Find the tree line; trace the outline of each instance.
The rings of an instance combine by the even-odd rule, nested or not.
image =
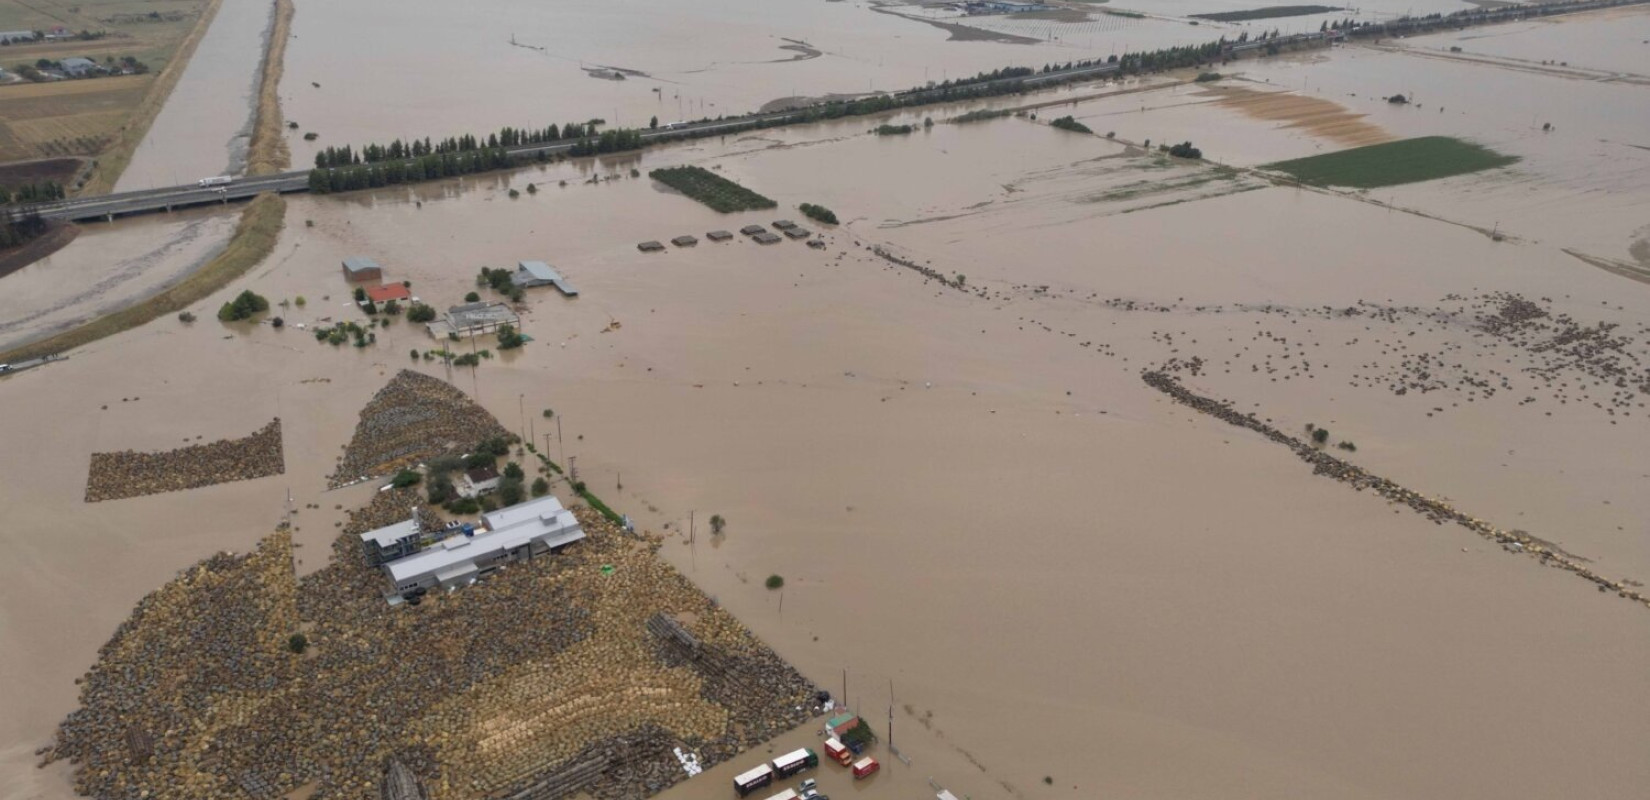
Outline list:
[[[36,212],[10,213],[0,218],[5,221],[0,226],[0,248],[16,247],[42,235],[49,230],[49,224]]]
[[[37,203],[63,199],[66,195],[64,188],[59,184],[53,181],[25,184],[19,187],[0,187],[0,205]]]
[[[315,168],[330,168],[465,152],[583,139],[597,136],[595,121],[580,123],[568,123],[562,126],[551,125],[543,128],[524,128],[506,127],[484,138],[474,135],[465,135],[432,142],[431,138],[406,142],[398,138],[387,145],[368,144],[356,149],[349,146],[327,147],[316,154]]]

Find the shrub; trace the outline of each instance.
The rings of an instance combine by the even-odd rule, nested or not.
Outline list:
[[[524,470],[517,462],[512,461],[507,463],[502,473],[504,478],[520,481],[525,479]]]
[[[897,125],[883,124],[874,129],[874,133],[879,136],[900,135],[910,134],[914,132],[914,126],[908,124],[904,125]]]
[[[450,501],[444,504],[442,507],[450,513],[457,515],[477,514],[481,509],[481,504],[474,498],[459,498]]]
[[[1217,72],[1203,72],[1199,74],[1195,80],[1197,82],[1212,82],[1220,80],[1223,76]]]
[[[773,590],[781,589],[784,585],[784,578],[776,573],[768,577],[765,583],[766,588]]]
[[[278,316],[271,319],[271,326],[278,329],[284,327],[284,319]]]
[[[1167,150],[1170,155],[1179,158],[1195,160],[1201,159],[1202,155],[1201,150],[1195,147],[1188,141],[1171,146]]]
[[[464,298],[465,302],[470,303],[477,302],[480,300],[480,296],[476,291],[471,291],[466,294]]]
[[[457,498],[456,489],[451,478],[444,474],[434,475],[432,472],[432,477],[427,485],[427,499],[431,504],[438,505],[449,503]]]
[[[726,524],[726,519],[717,513],[710,518],[710,523],[713,534],[719,535],[724,531]]]
[[[531,495],[536,498],[544,496],[548,494],[550,490],[549,483],[545,478],[539,477],[531,484]]]
[[[295,654],[303,654],[307,649],[308,644],[307,637],[302,633],[294,633],[288,638],[287,645],[289,650]]]
[[[307,302],[303,296],[297,296],[294,301],[294,303],[296,306],[301,308],[305,306]]]
[[[1093,134],[1092,129],[1068,115],[1064,117],[1058,118],[1050,122],[1050,126],[1078,133]]]
[[[415,471],[408,469],[403,469],[395,475],[390,484],[396,488],[403,488],[416,485],[422,481],[422,475]]]
[[[414,302],[409,308],[407,312],[407,318],[409,322],[420,323],[426,323],[436,320],[437,313],[434,307],[420,302]]]
[[[402,309],[398,301],[393,298],[385,303],[382,310],[387,314],[392,316],[400,314]]]
[[[192,323],[196,321],[196,316],[190,312],[186,311],[179,313],[178,318],[181,323]]]
[[[504,479],[499,483],[498,494],[500,502],[503,506],[515,505],[525,500],[525,491],[522,480],[516,479]]]
[[[1350,452],[1355,452],[1357,448],[1353,442],[1349,441],[1342,441],[1337,444],[1337,448]]]
[[[233,300],[224,304],[218,312],[218,318],[222,321],[228,322],[247,319],[254,315],[268,310],[269,306],[268,300],[246,289]]]
[[[1329,437],[1329,431],[1325,428],[1314,428],[1311,433],[1312,438],[1314,442],[1320,445],[1326,443]]]

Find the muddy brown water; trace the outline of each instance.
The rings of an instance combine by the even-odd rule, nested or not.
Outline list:
[[[1520,391],[1470,403],[1455,389],[1421,397],[1348,384],[1423,350],[1476,369],[1528,363],[1518,352],[1482,350],[1468,325],[1321,319],[1306,312],[1360,302],[1440,308],[1446,295],[1515,290],[1575,318],[1637,334],[1650,318],[1640,287],[1563,255],[1562,246],[1625,247],[1645,197],[1612,148],[1574,152],[1517,128],[1521,112],[1482,99],[1446,126],[1349,96],[1441,68],[1441,91],[1468,91],[1463,68],[1363,49],[1253,68],[1253,77],[1341,104],[1397,136],[1464,131],[1524,156],[1520,172],[1453,179],[1394,192],[1429,217],[1317,192],[1251,186],[1041,124],[1015,117],[891,138],[865,135],[875,119],[703,141],[620,158],[333,198],[295,198],[274,256],[196,310],[206,322],[157,321],[0,383],[0,439],[20,455],[0,461],[0,502],[10,509],[0,570],[0,677],[7,681],[0,745],[15,797],[66,797],[60,771],[34,771],[32,753],[74,701],[73,678],[141,595],[215,549],[246,549],[294,501],[303,571],[317,567],[344,509],[364,502],[373,485],[326,493],[324,481],[364,402],[417,350],[441,345],[400,321],[368,349],[328,348],[301,330],[213,323],[209,310],[243,288],[307,305],[282,312],[290,324],[351,315],[339,260],[369,254],[431,303],[457,302],[481,266],[547,259],[582,291],[577,301],[533,289],[523,325],[535,342],[451,377],[509,426],[543,443],[553,407],[566,437],[549,451],[574,457],[588,486],[648,529],[676,533],[696,519],[698,544],[673,536],[665,554],[821,686],[839,690],[882,728],[892,683],[895,739],[913,761],[856,784],[829,763],[818,774],[832,796],[922,797],[929,779],[969,797],[1554,797],[1582,793],[1631,795],[1650,778],[1650,723],[1622,710],[1647,703],[1645,608],[1311,472],[1279,446],[1171,403],[1139,382],[1140,368],[1201,354],[1211,367],[1187,383],[1297,431],[1314,422],[1359,445],[1347,458],[1493,521],[1554,541],[1607,574],[1650,579],[1642,458],[1646,415],[1612,418],[1586,402],[1519,404]],[[243,435],[277,415],[284,419],[287,475],[91,506],[80,503],[89,452]],[[1126,140],[1192,138],[1239,167],[1316,151],[1323,140],[1179,89],[1079,102],[1075,116],[1110,120]],[[800,201],[830,206],[846,224],[825,232],[826,250],[735,241],[642,256],[635,242],[792,217]],[[685,161],[712,167],[781,203],[773,212],[720,215],[628,173]],[[1633,109],[1579,100],[1568,127],[1595,139],[1630,126]],[[667,792],[680,800],[727,798],[727,779],[766,754],[762,748]],[[1558,101],[1596,87],[1491,71],[1484,78]],[[943,287],[867,252],[872,243],[967,282],[987,297]],[[1470,227],[1504,215],[1514,238],[1497,242]],[[818,742],[807,727],[777,740],[773,752]],[[1564,203],[1518,203],[1521,191],[1558,192]],[[712,513],[730,521],[716,547],[703,528]],[[1308,347],[1309,377],[1283,366]],[[783,595],[761,586],[770,573],[786,577]]]

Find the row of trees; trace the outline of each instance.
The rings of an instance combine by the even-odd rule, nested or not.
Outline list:
[[[514,165],[516,161],[503,147],[471,152],[451,152],[439,155],[426,155],[415,159],[353,165],[345,167],[312,169],[309,178],[310,192],[323,193],[347,191],[439,179],[500,169]]]
[[[63,199],[66,195],[65,189],[59,184],[53,181],[45,181],[40,183],[25,184],[19,187],[0,187],[0,205],[36,203]]]
[[[19,246],[46,233],[50,226],[36,211],[25,214],[11,214],[3,217],[4,223],[0,225],[0,249]]]
[[[581,123],[568,123],[562,126],[551,125],[543,128],[524,128],[506,127],[483,138],[473,134],[433,141],[429,138],[404,142],[398,138],[387,145],[367,144],[357,149],[349,146],[327,147],[316,154],[315,163],[316,168],[330,168],[397,160],[404,160],[431,155],[440,155],[589,138],[597,135],[595,121]]]

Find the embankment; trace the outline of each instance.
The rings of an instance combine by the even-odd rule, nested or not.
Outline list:
[[[164,315],[180,311],[214,293],[267,257],[274,247],[284,224],[285,202],[279,195],[267,194],[254,199],[243,211],[241,219],[226,249],[200,269],[178,283],[139,303],[51,337],[0,353],[0,362],[11,362],[69,350],[144,324]]]
[[[89,178],[77,194],[83,195],[107,194],[112,190],[184,72],[198,45],[207,32],[223,0],[211,0],[195,27],[174,52],[128,120],[120,129],[114,141],[98,158]]]
[[[284,68],[284,57],[295,9],[292,0],[276,0],[274,15],[262,65],[255,121],[249,147],[246,173],[252,176],[276,174],[290,167],[290,153],[283,134],[283,119],[280,106],[278,91]]]

